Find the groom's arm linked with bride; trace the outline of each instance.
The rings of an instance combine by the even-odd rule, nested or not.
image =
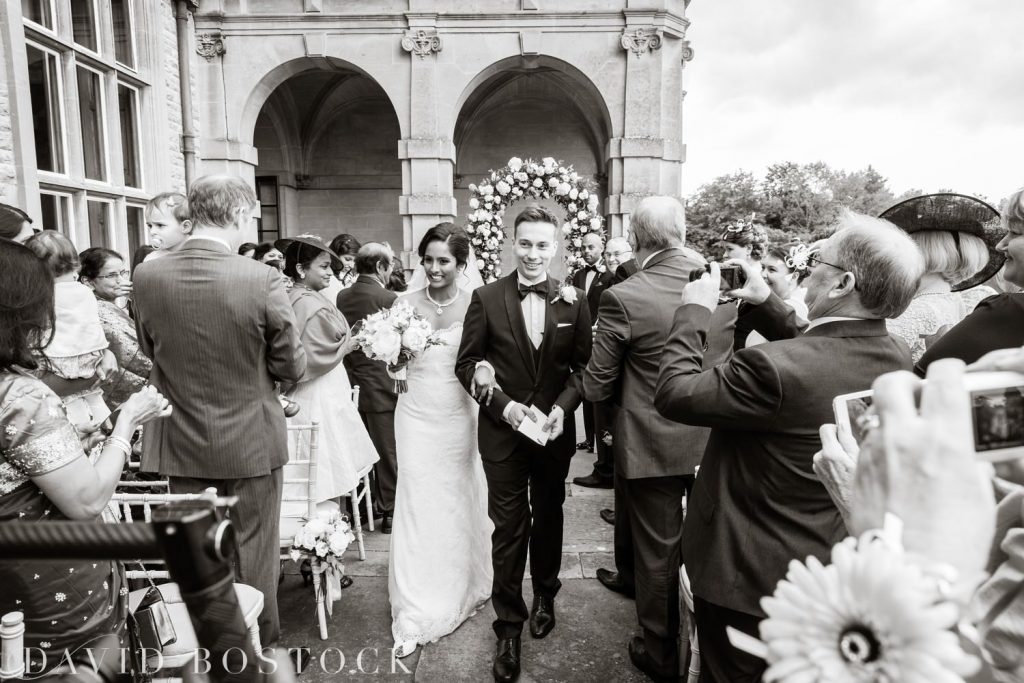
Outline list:
[[[495,664],[495,680],[514,680],[519,670],[520,633],[528,617],[533,638],[544,638],[555,625],[554,600],[560,586],[558,577],[561,561],[565,483],[576,442],[574,414],[582,399],[582,375],[590,356],[592,340],[591,322],[585,296],[575,288],[560,291],[557,280],[549,277],[520,294],[518,273],[511,275],[474,291],[466,316],[455,373],[463,386],[479,400],[478,444],[488,485],[488,513],[495,526],[492,550],[494,577],[491,600],[497,616],[493,626],[499,641]],[[553,438],[542,447],[515,431],[523,412],[532,405],[552,416],[547,425]],[[534,598],[533,609],[528,612],[521,593],[528,547]],[[476,386],[481,378],[488,387]]]

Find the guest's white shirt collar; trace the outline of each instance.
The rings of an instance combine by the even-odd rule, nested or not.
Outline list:
[[[855,321],[864,320],[866,319],[844,316],[824,316],[826,317],[817,318],[810,321],[805,331],[809,330],[824,324],[842,321]]]
[[[654,257],[676,247],[670,247],[668,248],[662,249],[653,253],[644,259],[644,260],[640,265],[640,269],[643,270],[646,266]]]
[[[226,247],[230,251],[234,251],[234,249],[229,242],[219,237],[208,235],[194,235],[187,238],[186,241],[199,240],[205,240],[214,241],[219,243]]]

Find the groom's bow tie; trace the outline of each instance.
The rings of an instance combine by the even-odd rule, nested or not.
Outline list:
[[[521,300],[531,293],[534,293],[546,299],[548,292],[548,286],[546,282],[542,282],[532,285],[525,285],[519,282],[518,289],[519,295]]]

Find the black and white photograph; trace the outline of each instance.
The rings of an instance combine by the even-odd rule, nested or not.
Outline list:
[[[853,2],[726,0],[3,0],[0,4],[0,681],[179,682],[669,683],[1019,683],[1024,680],[1024,337],[1024,4],[1005,0],[858,0]]]

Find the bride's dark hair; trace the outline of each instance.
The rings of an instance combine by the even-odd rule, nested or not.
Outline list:
[[[464,266],[468,263],[470,252],[470,239],[465,230],[449,222],[445,222],[434,226],[426,232],[420,242],[418,249],[418,254],[421,260],[425,257],[426,249],[431,242],[442,242],[447,244],[458,265]]]

